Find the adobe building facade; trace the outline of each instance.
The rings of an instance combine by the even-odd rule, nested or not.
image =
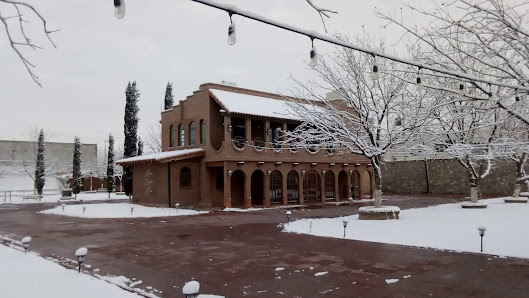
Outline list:
[[[365,157],[345,152],[340,153],[336,150],[295,148],[277,143],[281,137],[281,131],[292,130],[302,121],[287,112],[288,104],[281,95],[209,83],[201,85],[199,89],[171,109],[161,112],[162,140],[162,152],[120,160],[119,165],[133,167],[133,201],[143,205],[173,207],[177,202],[180,206],[199,207],[242,207],[321,203],[341,201],[349,199],[371,198],[373,189],[372,168]]]

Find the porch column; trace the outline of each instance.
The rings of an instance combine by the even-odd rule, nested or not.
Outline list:
[[[326,196],[325,179],[325,174],[322,173],[321,178],[321,202],[324,203],[326,202]]]
[[[351,171],[346,171],[347,179],[346,188],[347,186],[346,193],[346,199],[348,199],[352,198],[351,183]]]
[[[266,207],[270,207],[271,203],[270,202],[270,177],[268,173],[268,170],[264,170],[264,206]]]
[[[232,140],[232,133],[229,128],[231,124],[231,117],[225,115],[224,118],[224,146],[229,146]]]
[[[245,131],[246,143],[251,145],[252,138],[251,129],[251,120],[250,118],[246,118],[245,121]]]
[[[333,172],[335,177],[334,184],[334,193],[335,201],[338,202],[340,201],[339,186],[339,171],[338,174],[337,174]]]
[[[270,140],[270,136],[271,137],[269,133],[270,126],[270,122],[271,121],[267,120],[265,122],[265,147],[267,148],[271,148]]]
[[[287,123],[283,122],[285,123],[282,123],[282,129],[283,133],[285,131],[287,131]],[[287,137],[286,139],[286,136],[283,135],[281,138],[282,141],[286,141]],[[283,148],[288,148],[288,146],[284,145],[280,146]]]
[[[226,162],[225,164],[224,169],[224,207],[226,208],[230,208],[232,207],[231,202],[231,175],[227,173],[229,171],[226,166]]]
[[[303,173],[303,171],[301,171],[297,174],[299,174],[298,194],[299,198],[299,204],[304,204],[304,196],[303,189],[305,176]]]
[[[250,208],[252,207],[251,188],[251,173],[245,173],[244,193],[244,208]]]
[[[282,172],[282,205],[288,205],[287,188],[287,175],[284,175]]]
[[[208,169],[205,165],[204,159],[201,160],[200,169],[200,183],[198,187],[199,187],[200,197],[199,207],[204,208],[208,208],[212,207],[211,198],[211,194],[210,177]]]
[[[360,200],[363,199],[364,195],[363,196],[362,185],[362,176],[359,171],[358,174],[358,188],[357,192],[359,193],[359,198]]]

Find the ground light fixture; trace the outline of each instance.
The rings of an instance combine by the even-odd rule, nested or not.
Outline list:
[[[65,204],[62,204],[62,210],[64,213],[65,208]]]
[[[177,213],[178,215],[178,212],[180,204],[179,203],[175,203],[176,214]]]
[[[32,239],[31,237],[27,236],[28,237],[24,237],[21,241],[23,247],[25,252],[26,253]]]
[[[114,10],[114,14],[116,18],[121,19],[125,16],[126,9],[125,2],[124,0],[114,0],[114,5],[115,9]]]
[[[88,251],[87,248],[83,247],[82,247],[78,249],[77,249],[75,253],[76,257],[77,255],[78,265],[79,263],[78,269],[78,273],[80,273],[81,267],[83,263]]]
[[[131,215],[133,215],[134,207],[129,208],[131,209]]]
[[[345,219],[342,221],[344,230],[343,237],[344,239],[346,235],[346,229],[348,224],[348,220]]]
[[[200,288],[200,285],[198,281],[192,281],[185,283],[185,284],[182,289],[182,293],[184,294],[186,298],[194,298],[198,297]]]
[[[84,214],[85,214],[86,208],[87,207],[82,207],[83,213]]]
[[[290,222],[290,220],[292,212],[290,211],[286,211],[285,213],[287,217],[287,221]]]
[[[481,247],[480,251],[483,252],[483,238],[485,234],[486,228],[483,226],[479,226],[478,229],[481,240]]]

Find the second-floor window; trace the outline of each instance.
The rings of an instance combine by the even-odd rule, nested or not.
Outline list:
[[[175,138],[174,133],[174,127],[172,124],[169,129],[169,147],[174,147],[174,140],[175,142],[174,136]]]
[[[196,126],[195,122],[191,122],[189,128],[189,145],[195,145],[196,143]]]
[[[201,144],[205,144],[206,140],[206,125],[204,120],[201,120],[200,123],[200,142]]]
[[[179,146],[185,146],[185,125],[181,124],[179,127]]]

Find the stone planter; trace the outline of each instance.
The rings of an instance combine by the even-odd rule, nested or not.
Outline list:
[[[482,202],[478,202],[480,201],[476,202],[478,203],[466,202],[461,203],[461,207],[467,209],[475,209],[486,208],[487,206],[487,204]]]
[[[369,206],[367,207],[362,207],[358,209],[359,219],[362,220],[380,220],[399,219],[400,208],[395,206],[383,206],[379,208],[375,208],[374,206]]]
[[[516,198],[514,197],[509,197],[511,198],[504,198],[504,202],[507,203],[526,203],[528,202],[528,198],[526,197],[520,197]]]

